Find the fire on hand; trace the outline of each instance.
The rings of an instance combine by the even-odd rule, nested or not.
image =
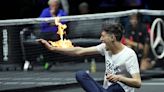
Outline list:
[[[67,27],[65,24],[60,23],[60,21],[59,17],[55,17],[55,25],[59,26],[58,27],[57,35],[58,33],[60,37],[60,40],[53,42],[54,41],[49,41],[49,42],[52,46],[64,48],[75,47],[73,46],[71,41],[63,38],[64,33],[65,35],[64,29],[68,28]]]

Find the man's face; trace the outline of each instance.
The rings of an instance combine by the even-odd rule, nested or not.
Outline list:
[[[49,4],[50,9],[56,11],[58,10],[59,6],[59,2],[55,1],[57,0],[52,0]]]
[[[81,14],[87,14],[89,12],[88,7],[79,7],[79,10]]]
[[[130,22],[133,27],[137,27],[136,26],[138,22],[138,20],[137,16],[134,15],[130,17]]]
[[[102,31],[101,35],[100,40],[107,45],[110,45],[113,40],[112,37],[112,35],[104,31]]]

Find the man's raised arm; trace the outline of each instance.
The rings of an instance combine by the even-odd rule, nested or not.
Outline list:
[[[81,56],[86,55],[99,54],[99,53],[96,48],[96,46],[89,47],[85,48],[81,47],[76,47],[64,48],[54,47],[47,42],[46,40],[42,39],[38,39],[37,41],[41,43],[49,50],[53,52],[61,53],[62,54],[73,56]]]

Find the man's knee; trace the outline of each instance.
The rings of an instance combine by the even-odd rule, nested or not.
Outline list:
[[[85,71],[78,71],[76,74],[76,80],[80,80],[84,78],[88,75]]]

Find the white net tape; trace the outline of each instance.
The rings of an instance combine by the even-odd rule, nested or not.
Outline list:
[[[163,16],[164,14],[164,10],[144,10],[140,9],[142,10],[132,9],[134,10],[130,10],[117,12],[104,13],[94,14],[78,15],[70,16],[66,16],[60,17],[61,20],[66,21],[86,20],[94,19],[98,19],[113,18],[122,17],[134,14],[139,13],[146,15],[148,15]],[[4,20],[0,20],[0,26],[18,25],[31,24],[37,24],[43,22],[53,22],[54,20],[54,18],[52,17],[48,18],[37,18],[21,19],[16,19]]]

